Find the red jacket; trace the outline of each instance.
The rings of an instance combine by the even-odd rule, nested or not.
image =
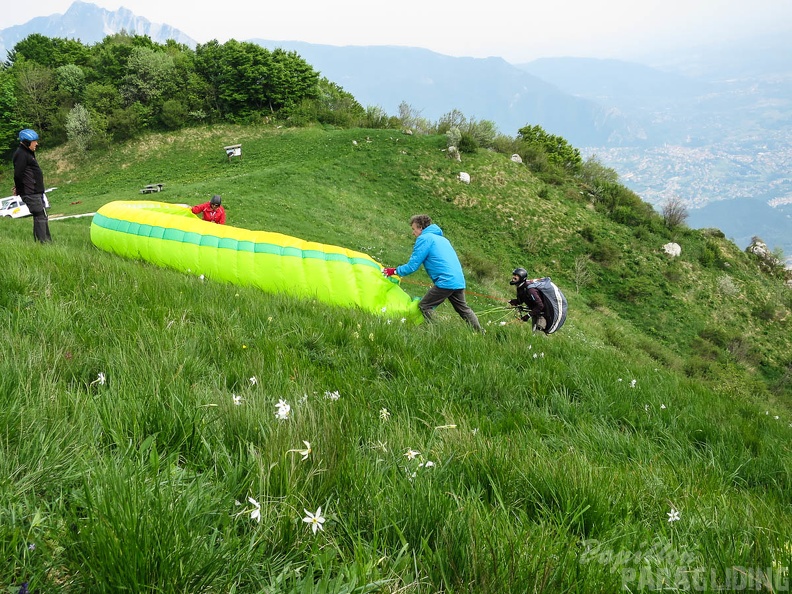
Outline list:
[[[192,213],[197,215],[203,212],[203,220],[220,224],[225,224],[226,217],[224,207],[219,205],[216,209],[212,210],[210,202],[206,202],[192,207]]]

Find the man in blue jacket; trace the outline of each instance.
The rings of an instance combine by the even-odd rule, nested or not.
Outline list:
[[[418,305],[426,320],[431,320],[432,311],[444,301],[448,299],[457,313],[477,331],[482,330],[476,315],[468,305],[465,298],[465,280],[461,265],[455,250],[444,236],[440,227],[433,223],[429,215],[416,215],[410,218],[411,228],[416,239],[411,257],[407,263],[395,268],[384,268],[382,273],[388,276],[406,276],[415,272],[422,264],[433,283]]]

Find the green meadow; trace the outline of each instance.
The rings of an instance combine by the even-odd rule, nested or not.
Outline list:
[[[0,592],[29,592],[296,593],[482,593],[788,590],[792,550],[792,351],[788,320],[792,302],[788,288],[715,230],[667,229],[647,214],[603,210],[584,179],[544,175],[491,150],[463,155],[462,164],[447,157],[445,136],[409,136],[394,130],[285,128],[270,126],[199,128],[144,138],[80,157],[61,147],[39,155],[50,193],[53,245],[34,245],[31,219],[0,220],[0,417]],[[230,225],[273,231],[365,252],[387,267],[407,262],[413,245],[409,216],[429,213],[459,252],[468,280],[468,299],[487,332],[473,333],[447,303],[438,308],[435,323],[418,325],[188,275],[99,251],[90,241],[91,216],[56,220],[56,216],[92,213],[109,201],[147,199],[195,205],[222,194]],[[533,334],[506,306],[511,270],[518,265],[558,283],[570,303],[567,322],[556,335]],[[405,292],[420,298],[430,283],[423,270],[401,281]],[[660,248],[671,240],[682,245],[682,256],[672,260]],[[142,197],[138,190],[149,183],[164,183],[163,193]],[[227,160],[222,146],[242,143],[242,158]],[[471,175],[469,186],[456,179],[461,170]],[[0,183],[11,186],[7,163]]]

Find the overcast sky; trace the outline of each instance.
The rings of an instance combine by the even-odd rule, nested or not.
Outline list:
[[[702,43],[792,29],[792,0],[480,0],[475,10],[464,0],[403,0],[386,3],[368,0],[297,0],[264,3],[259,0],[123,0],[95,0],[91,3],[110,10],[124,7],[154,23],[169,24],[201,43],[214,39],[221,42],[256,38],[279,41],[302,41],[317,44],[342,45],[392,45],[422,47],[445,55],[480,57],[498,56],[516,64],[541,57],[562,56],[631,58],[648,51],[694,46]],[[17,1],[0,12],[0,29],[25,23],[34,17],[66,12],[73,0]]]

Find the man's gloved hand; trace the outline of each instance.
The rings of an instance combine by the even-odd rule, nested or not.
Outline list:
[[[532,321],[532,319],[530,315],[525,315],[521,317],[521,320],[524,322],[528,322]]]
[[[387,278],[396,274],[396,269],[394,268],[384,268],[383,267],[382,272]]]
[[[510,300],[509,301],[509,305],[516,307],[521,303],[516,299],[512,299]]]

